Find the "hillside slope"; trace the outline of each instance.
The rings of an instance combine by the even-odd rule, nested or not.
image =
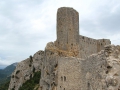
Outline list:
[[[11,78],[9,78],[14,70],[15,70],[17,63],[14,63],[8,66],[4,69],[0,69],[0,84],[5,83],[3,82],[7,82],[5,81]]]

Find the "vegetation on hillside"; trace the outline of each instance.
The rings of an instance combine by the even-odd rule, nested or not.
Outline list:
[[[19,90],[38,90],[40,77],[41,74],[39,70],[39,72],[35,72],[33,77],[31,77],[31,79],[25,82],[22,86],[22,88],[21,86]],[[9,85],[10,81],[10,77],[8,78],[3,82],[5,83],[0,84],[0,90],[8,90]],[[14,90],[14,89],[15,88],[11,89]]]
[[[3,82],[5,83],[0,84],[0,90],[8,90],[9,85],[10,81],[11,80],[7,80],[5,81]]]
[[[8,90],[11,76],[10,76],[13,71],[14,71],[15,68],[16,67],[11,65],[2,70],[0,68],[0,90]],[[33,70],[34,75],[33,78],[31,74],[30,79],[31,80],[26,81],[20,88],[19,90],[38,90],[40,77],[41,75],[40,71],[36,72],[35,71],[35,67]],[[20,72],[18,71],[17,71],[16,74]],[[15,90],[13,87],[12,90]]]
[[[40,70],[39,72],[35,72],[34,76],[32,77],[31,78],[31,79],[25,82],[22,86],[22,88],[21,86],[19,90],[38,90],[38,87],[35,86],[38,86],[40,78],[41,72],[40,74]]]
[[[17,63],[14,63],[10,65],[3,69],[0,69],[0,85],[3,84],[7,83],[5,82],[8,81],[8,78],[10,81],[10,77],[13,71],[15,70]]]
[[[5,74],[0,73],[0,83],[3,82],[3,78],[4,79],[8,76]]]

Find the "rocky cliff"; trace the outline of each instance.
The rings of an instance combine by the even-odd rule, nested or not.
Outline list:
[[[103,51],[102,49],[99,53],[93,54],[89,56],[85,59],[81,60],[81,79],[82,83],[81,84],[81,88],[84,90],[120,90],[120,46],[108,45],[106,46],[105,47]]]
[[[86,59],[76,58],[72,56],[59,56],[61,55],[59,51],[52,48],[55,47],[52,42],[51,42],[47,44],[45,51],[38,51],[38,52],[34,54],[34,56],[27,59],[19,63],[18,63],[17,67],[12,75],[10,84],[9,89],[10,90],[13,88],[15,89],[13,90],[19,90],[23,83],[30,79],[34,74],[34,72],[39,71],[41,71],[41,77],[39,86],[39,90],[61,90],[61,88],[69,90],[73,89],[76,90],[80,89],[83,90],[119,90],[120,88],[120,46],[109,45],[105,46],[104,50],[101,51],[95,54],[93,54],[87,57]]]
[[[21,61],[21,62],[17,64],[15,71],[12,73],[11,77],[10,86],[9,84],[9,89],[7,90],[18,90],[22,85],[24,83],[32,77],[33,77],[34,73],[41,70],[40,68],[41,68],[43,60],[44,52],[45,51],[40,51],[42,50],[39,51],[32,56],[34,57],[30,56],[28,59]]]

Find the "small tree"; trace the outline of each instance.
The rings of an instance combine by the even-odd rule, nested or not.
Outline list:
[[[30,63],[34,62],[33,61],[33,58],[30,54],[29,59],[30,57]]]

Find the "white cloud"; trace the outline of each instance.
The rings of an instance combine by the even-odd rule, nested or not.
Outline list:
[[[36,20],[31,20],[32,25],[32,29],[36,31],[33,31],[37,33],[40,31],[42,31],[47,28],[44,27],[46,26],[43,22],[42,24],[42,20],[38,19]]]
[[[111,39],[113,44],[119,44],[120,34],[119,36],[120,31],[119,30],[120,26],[119,25],[120,21],[119,19],[120,15],[119,10],[120,12],[119,6],[120,8],[120,1],[118,0],[110,0],[112,1],[106,0],[28,0],[30,1],[24,0],[6,0],[4,1],[0,1],[0,33],[0,57],[5,57],[0,59],[0,65],[4,64],[5,65],[20,61],[32,55],[36,52],[41,49],[44,50],[46,43],[51,41],[55,41],[56,39],[56,17],[57,9],[64,6],[67,7],[72,7],[78,11],[79,12],[80,26],[80,34],[90,37],[95,38],[109,38]],[[8,56],[12,56],[9,59]]]

